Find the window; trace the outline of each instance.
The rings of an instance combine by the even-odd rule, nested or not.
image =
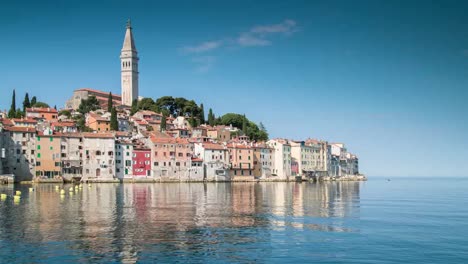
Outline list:
[[[151,157],[150,156],[150,154],[146,153],[145,156],[147,158]]]
[[[60,162],[55,162],[55,167],[60,167]]]
[[[40,141],[41,138],[39,137],[41,136],[37,136],[37,141]]]
[[[180,166],[180,162],[176,162],[176,166]]]
[[[31,154],[33,155],[35,151],[33,150],[31,150]]]
[[[51,145],[49,149],[52,150],[53,150],[53,147]]]
[[[145,165],[150,165],[150,161],[145,161]]]
[[[41,148],[41,146],[39,145],[37,145],[37,149],[40,150]]]
[[[133,153],[133,157],[136,157],[137,156],[136,153]]]
[[[41,158],[41,154],[39,152],[37,155],[37,158]]]
[[[36,164],[36,166],[41,166],[41,162],[37,161]]]
[[[154,166],[158,166],[158,162],[154,162]]]
[[[50,137],[50,142],[53,142],[53,137]]]

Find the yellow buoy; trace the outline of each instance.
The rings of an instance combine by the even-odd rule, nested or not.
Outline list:
[[[6,194],[0,194],[0,199],[2,200],[6,200],[7,196]]]
[[[56,190],[59,190],[59,186],[57,184],[55,187]]]
[[[74,188],[73,190],[73,187],[70,187],[69,190],[69,192],[73,192]]]
[[[29,188],[29,192],[33,192],[35,190],[33,188]]]
[[[60,192],[61,195],[64,195],[65,194],[65,190],[63,188]]]
[[[21,191],[16,191],[16,195],[14,196],[20,196],[21,195]]]

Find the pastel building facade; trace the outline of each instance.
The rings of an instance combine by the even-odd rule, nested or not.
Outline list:
[[[274,149],[273,162],[274,167],[273,170],[272,175],[279,179],[288,179],[292,176],[291,169],[291,162],[292,164],[291,155],[291,146],[288,140],[284,139],[274,139],[267,142],[270,147]]]
[[[126,140],[117,140],[115,144],[115,149],[116,147],[115,153],[116,175],[118,179],[133,179],[133,142]]]
[[[273,149],[264,144],[257,144],[252,147],[252,148],[254,152],[254,177],[262,179],[271,178],[272,174],[273,166],[273,158],[272,160],[273,153]]]
[[[228,169],[229,165],[228,150],[224,145],[210,142],[203,143],[194,143],[194,157],[201,159],[203,168],[203,175],[199,178],[200,180],[215,181],[225,181],[230,180],[229,172]]]
[[[231,143],[227,145],[229,153],[230,171],[230,176],[232,180],[252,180],[254,177],[254,152],[251,146],[246,144],[238,143]]]
[[[82,180],[86,181],[99,180],[111,180],[115,178],[115,158],[114,154],[115,150],[115,144],[114,135],[110,133],[83,133],[83,176]]]

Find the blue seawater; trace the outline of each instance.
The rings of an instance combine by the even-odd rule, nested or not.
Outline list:
[[[71,185],[59,186],[67,191],[62,197],[54,185],[34,185],[31,193],[28,185],[0,186],[0,193],[8,194],[6,200],[0,201],[0,263],[228,263],[468,263],[468,178],[436,178],[371,178],[366,182],[290,183],[206,183],[116,184],[94,184],[69,192]],[[15,190],[22,191],[21,199],[13,200]]]

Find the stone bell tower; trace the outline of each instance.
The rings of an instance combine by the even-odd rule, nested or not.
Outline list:
[[[137,55],[137,51],[134,42],[130,20],[128,20],[126,27],[126,31],[123,45],[120,56],[121,62],[121,87],[122,105],[131,106],[134,99],[138,99],[138,94],[139,90],[138,79],[139,72],[138,71],[138,63],[139,59]]]

